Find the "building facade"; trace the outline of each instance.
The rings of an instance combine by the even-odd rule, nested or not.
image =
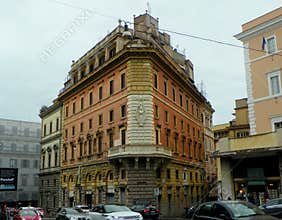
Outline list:
[[[2,191],[0,194],[0,202],[4,202],[15,205],[17,203],[22,203],[22,205],[27,205],[31,203],[33,205],[38,205],[39,197],[38,176],[39,172],[40,150],[40,123],[21,121],[12,120],[6,119],[0,119],[0,145],[1,149],[0,160],[0,168],[14,168],[18,169],[17,186],[17,191]]]
[[[40,111],[41,125],[41,158],[39,178],[40,194],[40,206],[46,210],[46,216],[52,217],[55,216],[56,212],[61,205],[59,202],[60,192],[60,158],[61,140],[62,118],[62,108],[60,102],[55,103],[48,107],[42,107]]]
[[[282,92],[281,88],[282,80],[281,76],[282,60],[282,7],[279,8],[242,25],[242,32],[234,36],[243,42],[244,46],[250,49],[245,49],[244,55],[245,59],[246,80],[247,86],[250,129],[251,135],[272,132],[277,128],[282,126]]]
[[[137,203],[153,203],[159,206],[163,214],[173,216],[182,214],[185,207],[189,206],[203,198],[206,194],[205,183],[206,164],[205,157],[205,135],[210,135],[204,129],[211,126],[213,109],[204,96],[199,92],[194,84],[193,64],[183,55],[171,47],[169,34],[158,32],[158,21],[148,14],[144,14],[134,18],[134,25],[133,29],[120,25],[115,29],[83,56],[72,64],[68,80],[58,96],[57,100],[61,102],[63,107],[63,131],[61,155],[61,177],[62,205],[71,206],[84,203],[90,206],[99,203],[120,203],[130,206]],[[209,121],[210,125],[206,127],[204,117],[205,112]]]
[[[282,145],[281,141],[282,111],[281,73],[282,59],[282,9],[281,7],[242,25],[242,32],[236,35],[237,39],[241,40],[244,44],[246,78],[248,99],[236,103],[239,107],[236,116],[241,118],[241,125],[237,126],[233,126],[232,121],[229,127],[220,126],[215,129],[215,137],[219,139],[216,146],[217,150],[214,155],[218,158],[218,177],[221,184],[219,188],[219,193],[223,199],[232,198],[248,200],[259,205],[263,204],[268,199],[272,199],[281,196],[282,174],[282,159],[281,155]],[[247,101],[247,111],[244,103]]]

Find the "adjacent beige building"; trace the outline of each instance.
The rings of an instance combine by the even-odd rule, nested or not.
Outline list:
[[[234,36],[243,42],[244,45],[245,65],[247,89],[248,99],[236,100],[235,119],[228,124],[215,126],[214,131],[217,140],[216,145],[217,150],[214,156],[218,158],[218,176],[219,196],[224,199],[230,198],[248,200],[259,205],[263,203],[268,199],[278,198],[281,194],[282,159],[281,155],[282,149],[282,99],[281,78],[282,56],[282,7],[281,7],[242,25],[242,32]]]
[[[248,102],[250,129],[251,134],[258,134],[275,131],[275,129],[282,126],[282,97],[281,82],[282,54],[282,7],[279,8],[242,25],[242,32],[234,36],[238,39],[241,40],[246,48],[244,53],[245,59],[246,82],[247,84]]]

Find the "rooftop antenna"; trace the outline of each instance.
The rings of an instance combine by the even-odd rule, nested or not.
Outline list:
[[[147,10],[145,11],[147,11],[150,16],[151,14],[151,8],[149,2],[147,2]]]

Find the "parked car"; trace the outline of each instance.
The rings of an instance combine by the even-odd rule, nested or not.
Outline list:
[[[279,199],[273,199],[268,201],[263,205],[259,207],[264,210],[264,212],[270,215],[274,216],[278,218],[282,218],[282,198],[277,198]]]
[[[72,208],[60,208],[57,213],[56,216],[56,220],[87,220],[91,220],[92,218],[88,215],[84,213],[81,211],[76,210]]]
[[[78,205],[74,207],[76,208],[74,209],[80,209],[84,212],[87,213],[91,210],[90,209],[87,205]]]
[[[131,207],[131,210],[137,212],[138,212],[142,215],[144,219],[149,218],[155,220],[155,219],[159,219],[160,212],[158,208],[157,210],[157,207],[153,205],[149,205],[139,204],[140,205],[135,205]]]
[[[143,220],[143,218],[141,214],[137,212],[135,212],[131,210],[126,206],[122,205],[112,205],[104,204],[100,204],[95,206],[90,210],[89,214],[91,215],[91,213],[99,213],[105,217],[106,219],[107,220],[122,219],[139,220]]]
[[[27,206],[25,207],[19,207],[18,210],[35,210],[42,218],[44,216],[45,212],[46,211],[42,208],[38,207]]]
[[[38,212],[36,210],[32,209],[24,209],[16,211],[13,217],[13,220],[42,220],[42,218]]]
[[[254,205],[250,203],[243,201],[234,201],[228,200],[230,201],[216,201],[204,203],[200,205],[199,205],[194,214],[192,219],[195,220],[212,220],[210,219],[217,220],[269,220],[273,220],[278,218],[265,214],[265,212]]]

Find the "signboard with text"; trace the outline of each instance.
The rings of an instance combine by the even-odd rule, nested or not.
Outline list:
[[[17,189],[18,170],[17,168],[0,168],[0,191],[16,191]]]

